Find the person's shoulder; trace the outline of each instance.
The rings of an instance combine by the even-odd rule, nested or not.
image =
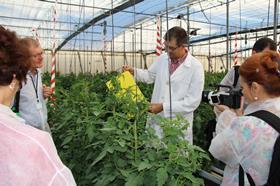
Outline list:
[[[191,54],[189,52],[187,58],[188,59],[189,57],[192,66],[199,67],[199,68],[203,68],[203,66],[201,62],[195,57]]]
[[[168,63],[168,57],[167,53],[162,53],[161,55],[156,57],[154,61],[151,65],[154,66],[158,66],[160,64],[164,64]]]
[[[168,54],[166,53],[162,53],[161,55],[157,57],[157,60],[160,61],[168,61]]]
[[[225,76],[224,77],[224,78],[228,78],[233,79],[234,78],[235,70],[234,68],[230,68],[227,72]],[[232,79],[232,81],[233,81],[233,80]]]
[[[43,70],[41,68],[37,68],[37,72],[39,75],[43,74]]]
[[[234,74],[235,72],[235,68],[233,67],[229,69],[227,73],[228,74]]]
[[[0,121],[1,132],[5,138],[12,139],[16,139],[13,143],[15,146],[21,144],[28,144],[28,147],[27,146],[23,146],[23,151],[27,151],[27,147],[30,153],[35,154],[39,157],[46,160],[46,161],[55,162],[54,164],[57,166],[61,167],[62,166],[57,155],[57,152],[55,146],[51,137],[50,134],[44,131],[37,129],[33,127],[19,122],[13,119],[9,118],[1,118]],[[36,157],[29,157],[31,158],[36,159]]]
[[[258,125],[264,122],[258,118],[251,116],[243,115],[245,116],[236,117],[232,123],[232,124],[231,128],[235,129],[239,129],[238,130],[246,133],[247,132],[251,132],[249,131],[255,130],[256,127],[261,127]]]

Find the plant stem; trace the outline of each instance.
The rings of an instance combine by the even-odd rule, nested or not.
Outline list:
[[[134,159],[136,162],[136,158],[138,146],[138,142],[137,139],[138,141],[137,132],[137,118],[138,114],[137,113],[135,118],[134,125]]]

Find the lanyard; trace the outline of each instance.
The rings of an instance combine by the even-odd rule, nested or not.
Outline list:
[[[29,74],[30,77],[32,81],[33,86],[36,96],[37,102],[39,102],[38,89],[38,73],[36,70],[36,86],[34,80],[32,76],[32,75]]]

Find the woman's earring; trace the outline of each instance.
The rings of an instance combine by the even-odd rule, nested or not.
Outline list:
[[[258,100],[258,97],[254,97],[254,100]]]
[[[15,88],[15,84],[17,83],[13,82],[9,85],[9,87],[13,92]]]

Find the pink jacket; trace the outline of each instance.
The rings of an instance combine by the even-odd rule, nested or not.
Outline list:
[[[10,108],[0,104],[0,181],[0,185],[19,185],[23,186],[36,185],[53,185],[55,186],[76,185],[75,181],[71,172],[61,161],[57,153],[55,146],[51,137],[48,133],[34,128],[28,125],[23,124],[20,118],[13,113]]]

